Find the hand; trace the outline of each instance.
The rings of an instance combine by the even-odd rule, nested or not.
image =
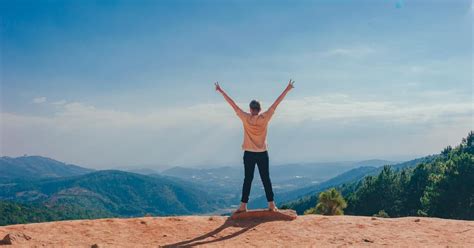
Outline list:
[[[221,90],[219,83],[217,82],[216,81],[215,86],[216,91],[221,92],[222,92],[222,88]]]
[[[295,81],[292,81],[290,78],[287,88],[287,90],[290,90],[294,88],[294,85]]]

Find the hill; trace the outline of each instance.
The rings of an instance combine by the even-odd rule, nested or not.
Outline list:
[[[369,161],[347,162],[330,162],[284,164],[271,166],[271,175],[273,190],[280,200],[280,195],[287,195],[286,192],[303,188],[311,188],[318,184],[361,165],[368,164],[376,166],[380,166],[391,162],[384,160],[367,160]],[[159,174],[178,178],[195,183],[205,188],[212,195],[230,204],[236,204],[240,201],[242,184],[244,175],[243,166],[229,166],[213,168],[189,168],[176,166],[163,171]],[[254,199],[264,195],[264,191],[256,169],[252,188],[250,198]],[[263,197],[261,199],[262,204],[257,206],[262,208],[266,201]],[[303,191],[297,195],[302,195],[307,192]]]
[[[38,180],[40,181],[24,181],[18,180],[10,183],[0,184],[0,199],[25,203],[39,204],[52,209],[58,209],[71,208],[76,210],[106,213],[101,216],[142,216],[146,214],[159,215],[170,215],[200,213],[212,211],[220,205],[211,199],[206,192],[195,188],[192,184],[179,182],[163,176],[157,176],[153,177],[115,170],[105,170],[72,177]]]
[[[43,205],[35,203],[27,203],[29,204],[7,201],[0,200],[0,226],[16,224],[21,224],[43,222],[59,220],[84,219],[91,219],[108,217],[112,217],[115,215],[103,211],[91,209],[78,208],[73,206],[66,206],[66,205],[50,207],[46,207]]]
[[[461,143],[454,148],[447,146],[440,154],[410,161],[392,166],[386,166],[370,172],[363,179],[335,186],[344,196],[348,202],[348,206],[345,212],[349,214],[370,216],[382,211],[392,217],[413,216],[430,216],[455,219],[474,220],[473,206],[474,202],[474,132],[471,131],[466,138],[463,138]],[[301,214],[306,210],[313,207],[317,204],[319,191],[293,201],[285,203],[280,207],[293,209]]]
[[[438,247],[466,247],[474,243],[474,223],[469,221],[450,220],[433,218],[417,218],[411,217],[390,219],[349,216],[334,216],[306,215],[291,221],[235,220],[222,216],[199,216],[155,217],[67,221],[33,224],[0,227],[0,239],[8,235],[14,245],[20,247],[54,247],[168,247],[187,246],[236,247],[311,247],[361,246],[378,247],[382,246],[401,247],[409,246]]]
[[[13,158],[4,156],[0,158],[0,179],[18,179],[16,178],[28,179],[49,178],[64,177],[81,175],[92,172],[94,170],[71,164],[67,164],[53,159],[39,156],[25,156]]]
[[[285,208],[291,208],[295,210],[300,214],[301,214],[307,209],[315,204],[317,194],[332,187],[341,187],[347,184],[352,184],[357,182],[368,176],[378,175],[383,169],[383,167],[362,166],[343,173],[322,183],[305,187],[290,191],[278,195],[278,200],[281,204],[280,205]],[[395,170],[400,170],[414,167],[420,163],[433,161],[438,156],[434,155],[430,155],[425,157],[419,158],[412,160],[395,164],[390,166]],[[265,198],[261,197],[255,200],[251,204],[256,207],[261,207],[266,204]]]
[[[283,203],[287,202],[310,195],[320,192],[326,189],[349,182],[355,181],[361,179],[370,173],[375,171],[378,169],[375,167],[361,167],[349,170],[335,177],[321,183],[304,187],[297,189],[281,193],[278,194],[276,199],[278,203]],[[266,207],[267,202],[265,197],[260,197],[256,199],[249,202],[249,206],[258,208],[259,207]]]

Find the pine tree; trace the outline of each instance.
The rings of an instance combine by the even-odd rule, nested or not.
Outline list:
[[[343,211],[347,206],[347,204],[341,193],[334,188],[332,188],[328,190],[320,193],[319,197],[319,201],[317,205],[316,204],[315,212],[319,214],[328,215],[343,215]]]

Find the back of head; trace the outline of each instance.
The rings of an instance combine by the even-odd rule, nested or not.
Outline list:
[[[257,100],[252,100],[249,105],[250,109],[253,114],[257,114],[259,113],[261,109],[261,105],[259,101]]]

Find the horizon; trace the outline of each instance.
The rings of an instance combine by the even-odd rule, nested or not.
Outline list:
[[[157,169],[167,166],[238,165],[242,162],[242,126],[234,111],[214,89],[214,82],[219,81],[222,88],[247,112],[250,99],[262,100],[263,111],[275,100],[291,78],[296,81],[295,88],[279,106],[269,127],[268,138],[271,165],[298,163],[352,161],[376,159],[403,161],[438,153],[449,145],[455,147],[474,125],[474,101],[472,32],[474,5],[470,0],[446,2],[386,0],[382,1],[298,2],[182,1],[102,2],[41,1],[1,3],[1,57],[0,156],[18,157],[24,154],[34,154],[97,169],[121,166],[158,165]]]
[[[25,157],[37,157],[54,160],[68,165],[72,165],[82,167],[87,169],[106,170],[116,170],[129,171],[133,172],[133,170],[152,170],[160,173],[163,171],[173,168],[201,169],[205,170],[208,169],[215,169],[229,167],[241,167],[241,165],[237,163],[235,164],[217,164],[209,165],[211,164],[179,165],[167,165],[157,166],[152,164],[146,165],[119,165],[101,168],[95,168],[91,167],[86,164],[77,164],[66,161],[59,160],[54,158],[40,155],[28,154],[24,154],[20,156],[1,156],[0,158],[8,158],[15,159]],[[372,159],[362,160],[350,160],[318,161],[300,162],[282,163],[278,163],[271,165],[274,166],[303,165],[312,165],[317,166],[331,164],[340,164],[338,166],[358,168],[354,165],[365,162],[382,161],[387,162],[386,166],[387,165],[394,165],[429,156],[436,155],[438,154],[429,154],[429,155],[411,158],[403,160],[389,160],[376,158]],[[371,165],[359,165],[359,167],[367,166],[380,167],[384,165],[377,166]]]

